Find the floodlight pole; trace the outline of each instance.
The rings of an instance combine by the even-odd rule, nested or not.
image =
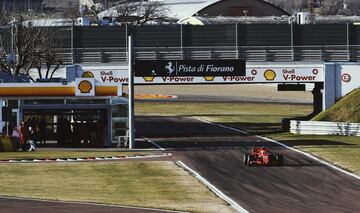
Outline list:
[[[9,136],[9,118],[10,120],[9,115],[9,108],[8,99],[6,99],[6,108],[7,106],[6,111],[6,127],[7,131],[6,134],[8,138]]]
[[[133,149],[135,146],[135,141],[134,114],[134,83],[133,62],[133,45],[132,36],[128,36],[128,118],[129,138],[129,149]]]

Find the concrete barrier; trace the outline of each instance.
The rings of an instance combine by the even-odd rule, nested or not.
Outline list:
[[[360,123],[354,123],[334,122],[312,121],[305,121],[291,120],[290,123],[290,132],[294,134],[315,135],[334,135],[355,136],[360,136]]]

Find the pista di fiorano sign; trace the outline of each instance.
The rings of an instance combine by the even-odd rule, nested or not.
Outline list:
[[[246,68],[244,60],[165,60],[151,61],[139,60],[135,62],[134,69],[135,77],[145,77],[149,78],[154,77],[177,77],[194,76],[198,77],[215,76],[246,76]]]

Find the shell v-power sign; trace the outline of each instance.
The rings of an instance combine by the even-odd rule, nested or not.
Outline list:
[[[142,84],[184,84],[188,83],[192,84],[203,83],[284,83],[288,82],[290,83],[303,82],[307,83],[314,82],[322,82],[324,79],[324,66],[321,64],[292,64],[288,63],[268,64],[248,64],[243,60],[158,60],[154,61],[142,60],[136,60],[134,65],[135,83]]]

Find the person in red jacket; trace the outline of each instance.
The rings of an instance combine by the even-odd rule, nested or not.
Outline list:
[[[27,141],[26,134],[26,130],[24,121],[21,121],[18,132],[19,132],[19,141],[21,146],[25,145]]]

